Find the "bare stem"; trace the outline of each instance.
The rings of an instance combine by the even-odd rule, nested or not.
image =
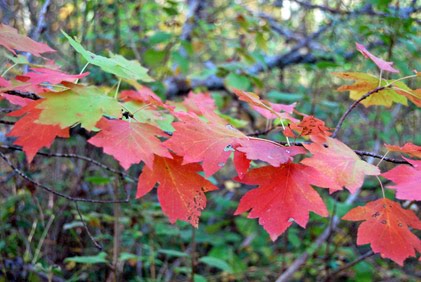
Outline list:
[[[367,98],[373,94],[374,94],[383,90],[387,87],[383,86],[382,87],[378,87],[370,91],[365,94],[360,98],[353,103],[342,116],[339,121],[332,135],[332,138],[335,138],[341,127],[343,123],[347,117],[352,111],[359,103]]]

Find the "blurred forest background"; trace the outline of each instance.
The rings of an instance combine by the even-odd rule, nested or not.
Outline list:
[[[147,85],[163,99],[177,100],[191,90],[211,92],[221,112],[234,118],[233,123],[247,133],[266,129],[266,122],[226,91],[228,86],[255,92],[270,101],[287,104],[297,102],[299,111],[314,115],[333,127],[351,102],[346,92],[339,92],[335,89],[344,82],[330,74],[339,70],[378,73],[376,66],[355,50],[355,41],[364,44],[374,54],[388,61],[393,61],[403,76],[412,74],[413,69],[421,70],[420,53],[421,4],[417,1],[370,0],[366,1],[340,0],[325,1],[281,0],[185,0],[90,1],[70,0],[66,1],[0,0],[0,22],[12,26],[36,40],[46,43],[59,52],[49,56],[70,73],[79,73],[87,62],[70,47],[60,30],[78,38],[87,49],[97,54],[107,55],[111,52],[140,62],[157,81]],[[330,231],[324,241],[315,245],[316,238],[331,227],[329,218],[310,220],[306,230],[294,225],[274,243],[256,221],[233,215],[239,199],[247,190],[231,180],[232,168],[226,168],[211,179],[221,189],[208,195],[209,200],[197,230],[182,221],[172,226],[161,212],[155,193],[139,200],[131,199],[128,204],[101,204],[80,203],[77,208],[73,203],[44,192],[16,177],[6,164],[0,163],[0,281],[187,281],[193,268],[196,274],[194,281],[274,281],[307,253],[303,266],[295,270],[290,279],[298,281],[421,281],[420,263],[410,259],[403,269],[392,262],[370,254],[368,246],[356,247],[356,224],[342,222]],[[8,150],[8,156],[33,178],[73,196],[95,198],[124,198],[126,189],[134,199],[135,183],[125,183],[109,172],[82,160],[37,156],[29,167],[22,153]],[[390,108],[360,106],[345,123],[339,138],[354,149],[384,153],[383,144],[402,144],[408,140],[421,145],[421,111],[413,105],[406,107],[397,105]],[[81,154],[106,163],[116,169],[121,169],[113,159],[87,143],[84,135],[75,135],[69,140],[56,142],[50,152]],[[88,66],[89,76],[83,79],[111,91],[118,81],[95,66]],[[330,213],[341,216],[352,207],[344,203],[348,195],[344,193],[327,202]],[[355,203],[377,197],[373,192],[379,183],[366,181],[365,188]],[[104,248],[99,251],[87,233],[80,212],[93,236]],[[13,63],[1,53],[0,70],[5,71]],[[128,172],[135,179],[139,169],[133,168]],[[279,133],[273,132],[268,138],[279,139]],[[415,90],[415,81],[408,81],[409,86]],[[360,259],[354,266],[346,265]],[[129,89],[123,82],[121,89]],[[7,132],[6,124],[1,130]]]

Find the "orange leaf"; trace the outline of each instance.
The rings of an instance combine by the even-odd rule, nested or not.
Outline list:
[[[382,174],[382,176],[397,184],[393,186],[388,186],[388,188],[397,189],[396,197],[399,199],[408,200],[412,200],[421,201],[421,160],[419,161],[404,158],[413,166],[407,165],[400,165]]]
[[[228,124],[222,124],[220,120],[205,122],[195,115],[180,112],[176,114],[180,121],[173,123],[175,131],[172,137],[162,144],[184,158],[183,164],[198,162],[203,162],[203,169],[206,176],[210,176],[219,170],[223,166],[233,150],[232,146],[238,138],[247,138],[244,134]]]
[[[323,144],[315,143],[303,145],[314,155],[310,158],[309,157],[300,162],[314,168],[331,180],[331,185],[328,186],[332,192],[346,188],[352,193],[353,193],[363,185],[365,175],[379,175],[380,171],[376,166],[369,164],[358,157],[353,150],[343,143],[338,140],[328,137],[326,138],[327,149]]]
[[[158,155],[164,157],[171,158],[171,155],[167,149],[163,146],[161,142],[156,136],[166,136],[166,134],[159,129],[151,125],[145,123],[122,121],[124,120],[110,120],[103,118],[97,123],[97,127],[102,130],[88,141],[88,142],[98,147],[102,147],[105,153],[112,155],[115,159],[119,161],[122,167],[127,170],[132,164],[136,164],[142,161],[151,169],[153,166],[154,155]]]
[[[325,217],[328,213],[325,204],[319,195],[310,185],[319,178],[319,173],[311,167],[306,166],[289,162],[278,167],[266,166],[252,170],[245,175],[244,178],[236,180],[246,184],[259,185],[259,187],[248,192],[243,196],[235,213],[237,215],[250,210],[248,218],[259,218],[259,222],[269,234],[272,240],[276,240],[294,221],[304,229],[309,219],[309,212],[311,211]]]
[[[416,251],[421,253],[421,240],[410,231],[410,227],[421,230],[421,221],[418,219],[413,211],[403,209],[399,204],[388,199],[381,199],[367,203],[365,206],[355,208],[348,212],[342,219],[352,221],[365,221],[358,227],[357,244],[359,245],[370,244],[374,253],[379,253],[384,258],[389,258],[402,266],[405,259],[416,255]]]
[[[6,25],[0,23],[0,45],[4,46],[7,49],[11,52],[16,55],[15,50],[26,52],[28,52],[36,56],[41,57],[41,53],[51,52],[55,52],[55,50],[50,48],[48,45],[41,43],[35,41],[26,36],[19,34],[16,29]]]
[[[385,147],[390,151],[392,151],[404,153],[410,155],[414,157],[421,158],[421,146],[414,145],[414,144],[409,142],[404,145],[405,146],[400,147],[396,145],[391,145],[385,144]]]
[[[199,164],[192,164],[182,165],[182,158],[174,155],[172,159],[156,156],[152,169],[145,167],[140,175],[137,190],[136,198],[142,197],[153,189],[156,183],[159,183],[158,190],[158,198],[164,213],[168,216],[171,223],[175,223],[176,220],[182,220],[191,223],[194,227],[198,227],[198,223],[201,212],[206,206],[206,198],[205,193],[214,190],[218,188],[197,173],[202,170]]]

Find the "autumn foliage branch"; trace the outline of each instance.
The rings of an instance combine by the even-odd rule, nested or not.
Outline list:
[[[340,119],[333,132],[322,120],[297,111],[294,105],[277,104],[260,98],[257,94],[237,89],[229,90],[240,100],[271,122],[280,125],[282,140],[272,140],[247,135],[230,124],[236,119],[220,114],[211,95],[207,93],[190,93],[182,102],[164,101],[145,85],[153,80],[139,62],[129,60],[119,55],[101,56],[88,51],[76,40],[64,33],[70,44],[88,63],[114,75],[131,86],[132,90],[116,90],[108,95],[96,87],[77,83],[90,73],[66,74],[56,65],[32,66],[30,72],[8,78],[0,78],[1,97],[19,108],[6,116],[17,119],[6,136],[14,139],[14,145],[21,147],[29,164],[37,154],[52,157],[74,158],[89,162],[131,181],[127,173],[118,171],[88,157],[70,154],[39,153],[42,147],[49,148],[56,138],[70,138],[70,128],[78,126],[89,132],[88,143],[102,149],[104,153],[112,156],[125,170],[143,163],[137,186],[136,198],[142,198],[156,186],[161,207],[171,223],[182,220],[198,228],[201,212],[206,206],[206,194],[219,188],[207,179],[222,169],[233,154],[233,162],[237,175],[234,180],[240,183],[257,186],[246,193],[241,199],[235,214],[248,213],[248,218],[256,218],[274,241],[295,223],[305,229],[311,211],[323,217],[330,216],[325,203],[313,186],[327,189],[331,194],[346,189],[354,196],[362,187],[366,176],[383,177],[395,183],[386,187],[396,190],[396,198],[400,200],[421,201],[421,160],[421,147],[408,142],[405,146],[385,145],[388,150],[408,155],[403,160],[393,159],[373,152],[355,151],[336,138],[349,114],[360,104],[365,106],[382,105],[388,107],[395,103],[407,105],[408,100],[421,107],[421,91],[411,89],[400,79],[389,81],[380,76],[356,72],[335,73],[338,78],[354,80],[354,84],[341,86],[338,91],[350,91],[350,98],[354,101]],[[358,228],[357,245],[370,244],[373,252],[402,265],[407,257],[415,257],[421,250],[421,240],[410,230],[421,229],[421,222],[412,210],[402,208],[398,201],[381,198],[349,211],[342,219],[352,221],[363,221]],[[0,44],[16,56],[18,50],[40,57],[54,50],[17,33],[12,27],[0,25]],[[129,203],[130,194],[123,200],[102,200],[71,197],[33,179],[12,163],[9,157],[0,151],[0,156],[17,175],[50,193],[73,202],[107,203]],[[372,55],[364,46],[357,43],[357,50],[377,65],[382,72],[398,73],[391,63]],[[401,164],[383,173],[379,167],[381,161]],[[366,162],[358,156],[369,156],[382,159],[376,166]],[[3,145],[3,149],[17,150],[15,146]],[[398,238],[407,238],[394,245]],[[90,235],[95,245],[100,246]]]

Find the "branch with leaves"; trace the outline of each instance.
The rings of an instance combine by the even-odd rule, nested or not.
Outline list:
[[[408,100],[419,107],[421,99],[418,91],[410,89],[403,81],[412,78],[417,78],[419,74],[388,81],[382,77],[383,72],[398,73],[392,64],[373,55],[363,46],[357,43],[356,49],[380,68],[380,76],[363,73],[336,73],[339,78],[355,80],[355,84],[342,86],[339,91],[351,91],[350,97],[355,101],[340,118],[334,132],[320,119],[297,112],[294,105],[277,104],[260,98],[257,94],[237,89],[231,89],[236,96],[270,123],[274,121],[282,128],[281,140],[276,141],[247,135],[230,124],[231,118],[218,113],[215,102],[209,93],[191,93],[180,103],[165,102],[150,89],[137,81],[147,84],[153,80],[139,62],[128,60],[119,55],[99,56],[87,50],[77,41],[64,33],[71,46],[89,63],[118,78],[117,88],[109,96],[95,86],[78,84],[78,79],[88,74],[71,75],[58,70],[39,68],[24,75],[25,85],[17,83],[17,78],[2,79],[4,98],[21,108],[7,115],[18,118],[7,136],[16,138],[13,144],[21,146],[30,164],[37,153],[49,156],[82,159],[121,176],[127,175],[86,157],[76,155],[38,153],[42,147],[49,148],[56,138],[70,138],[69,129],[78,125],[92,134],[87,141],[115,159],[125,171],[134,166],[142,169],[138,179],[136,198],[142,198],[156,188],[162,210],[172,224],[180,219],[198,228],[201,214],[207,203],[206,194],[219,188],[207,179],[222,169],[232,155],[237,176],[232,179],[242,184],[257,185],[241,198],[235,216],[247,212],[249,218],[257,218],[274,242],[293,224],[306,228],[310,212],[326,218],[329,214],[323,199],[313,186],[328,189],[329,193],[349,191],[348,204],[354,203],[366,177],[374,177],[378,180],[383,197],[351,210],[342,218],[351,221],[363,221],[359,228],[357,244],[371,244],[373,251],[402,265],[406,258],[415,256],[421,248],[421,242],[409,228],[421,229],[421,222],[411,210],[402,208],[399,202],[386,198],[381,176],[394,182],[394,186],[387,187],[397,191],[396,198],[400,200],[419,201],[421,197],[418,189],[421,164],[416,158],[421,157],[419,146],[409,143],[402,147],[390,145],[386,149],[409,155],[404,162],[374,153],[354,150],[335,137],[351,113],[359,104],[369,107],[375,105],[389,106],[393,103],[407,104]],[[128,203],[129,195],[123,200],[106,200],[75,198],[57,191],[32,179],[14,164],[3,152],[0,156],[17,175],[49,193],[73,202],[106,203]],[[332,21],[299,43],[284,55],[272,58],[265,67],[274,67],[300,55],[299,51],[331,27]],[[0,26],[0,44],[13,52],[26,38],[16,33],[9,27]],[[401,244],[398,253],[371,231],[388,235],[391,241],[398,235],[409,239]],[[339,224],[340,218],[334,214],[330,228],[315,241],[316,248],[326,241]],[[23,50],[39,55],[51,51],[42,44],[30,40]],[[308,259],[307,251],[293,263],[279,281],[291,275]],[[401,164],[386,172],[380,170],[381,161]],[[381,158],[377,166],[363,160],[359,156],[367,156]],[[265,66],[257,64],[247,71],[254,74],[262,71]],[[123,79],[133,89],[121,91],[119,87]],[[9,35],[9,42],[1,39],[5,29]],[[16,41],[11,47],[10,37]]]

